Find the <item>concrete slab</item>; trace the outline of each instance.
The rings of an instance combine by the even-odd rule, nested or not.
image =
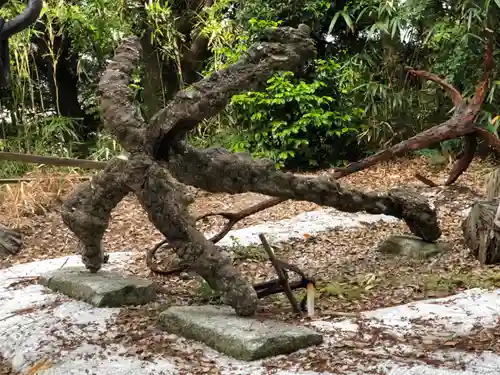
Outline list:
[[[500,375],[500,356],[492,352],[472,353],[456,350],[452,356],[449,350],[433,352],[433,358],[449,358],[443,362],[414,364],[401,359],[401,353],[414,351],[414,347],[397,345],[381,349],[395,355],[387,360],[367,353],[362,356],[339,356],[342,349],[337,345],[357,332],[362,333],[355,320],[318,315],[314,321],[301,323],[320,332],[324,337],[323,343],[316,347],[269,359],[246,362],[226,356],[203,344],[157,330],[152,337],[152,346],[156,335],[169,336],[169,347],[174,349],[169,355],[162,354],[150,359],[142,359],[138,354],[128,354],[129,346],[119,341],[103,346],[99,343],[100,338],[110,334],[110,327],[128,329],[115,317],[123,310],[119,308],[100,308],[53,293],[39,285],[16,283],[62,268],[83,266],[79,256],[69,256],[23,264],[0,270],[0,354],[9,361],[20,375],[98,375],[148,375],[207,374],[211,364],[205,360],[213,361],[211,366],[222,375],[265,375],[271,372],[276,375],[371,375],[377,373],[391,375]],[[398,335],[409,333],[428,336],[445,330],[451,334],[467,335],[474,326],[494,326],[500,317],[500,291],[474,289],[443,299],[421,301],[363,313],[362,318],[367,323]],[[321,229],[321,223],[329,227],[336,223],[338,228],[345,229],[344,218],[331,211],[323,211],[324,221],[315,221],[318,217],[312,213],[306,218],[314,223],[296,218],[281,230],[279,222],[271,223],[278,231],[276,236],[267,238],[270,242],[297,237],[304,233],[313,234]],[[310,363],[317,349],[328,360],[342,358],[357,365],[357,369],[347,370],[332,367],[321,371],[314,371],[290,360],[292,356],[306,364]],[[132,262],[143,259],[144,254],[141,248],[138,253],[111,253],[109,263],[103,266],[103,270],[122,272]],[[233,240],[245,245],[260,243],[257,235],[263,228],[250,227],[230,232],[225,239],[230,246]],[[349,220],[363,226],[358,215],[349,213]],[[267,362],[275,359],[281,369],[274,368],[270,370]],[[39,363],[47,360],[48,364],[40,368]],[[455,363],[459,363],[464,367],[457,369]],[[201,352],[204,360],[197,359]]]
[[[176,356],[163,356],[149,360],[140,359],[137,355],[127,355],[127,348],[118,342],[104,347],[95,344],[101,336],[109,334],[109,327],[118,325],[115,316],[122,310],[118,308],[100,308],[47,292],[46,288],[36,284],[13,288],[9,285],[27,277],[38,276],[49,271],[67,267],[82,266],[79,255],[17,265],[0,271],[0,354],[12,363],[15,371],[25,375],[33,374],[33,368],[39,366],[40,361],[49,360],[51,364],[37,370],[38,375],[126,375],[131,371],[136,375],[206,374],[206,362],[199,364],[194,353],[202,353],[206,358],[213,360],[221,375],[269,375],[269,368],[260,360],[250,362],[238,360],[224,355],[198,342],[181,338],[158,330],[158,334],[174,336],[170,344],[180,354]],[[488,327],[495,325],[500,316],[500,290],[492,291],[472,289],[450,297],[411,303],[363,313],[362,317],[369,325],[382,328],[397,335],[414,334],[428,336],[444,330],[451,334],[466,335],[477,325]],[[392,375],[500,375],[500,356],[492,352],[474,353],[456,351],[436,352],[437,364],[411,364],[400,360],[403,349],[400,345],[384,348],[394,354],[394,360],[378,359],[374,365],[369,353],[360,360],[359,356],[346,358],[360,365],[358,370],[337,370],[333,368],[327,372],[308,371],[289,361],[287,356],[274,357],[279,363],[288,364],[288,369],[273,370],[274,375],[370,375],[377,373]],[[324,341],[317,348],[337,359],[340,350],[338,344],[359,330],[355,320],[323,316],[319,316],[313,321],[305,324],[324,335]],[[143,257],[143,252],[135,253],[110,253],[110,262],[104,266],[107,271],[119,271],[136,259]],[[306,363],[311,360],[306,349],[293,353]],[[448,368],[447,363],[462,363],[463,369]],[[409,346],[403,351],[410,352],[414,349]],[[441,357],[449,358],[441,364]],[[68,347],[68,342],[77,345]]]
[[[148,303],[152,301],[156,298],[156,286],[151,280],[143,279],[132,276],[125,276],[117,272],[99,270],[97,273],[91,273],[83,267],[73,267],[60,269],[42,275],[39,282],[40,284],[49,288],[54,291],[62,293],[70,297],[90,303],[98,307],[116,307],[128,305],[140,305]]]
[[[392,235],[378,245],[377,250],[382,253],[390,255],[397,256],[420,259],[426,259],[440,254],[449,250],[449,246],[442,242],[431,243],[424,241],[419,237],[407,235]]]
[[[173,306],[161,313],[159,317],[160,324],[166,331],[191,339],[202,342],[211,347],[223,353],[238,359],[249,361],[284,354],[288,354],[307,347],[321,344],[323,340],[322,335],[308,328],[272,321],[259,321],[255,319],[236,316],[232,309],[224,306]]]

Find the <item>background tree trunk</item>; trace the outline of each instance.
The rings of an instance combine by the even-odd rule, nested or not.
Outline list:
[[[463,222],[462,227],[464,237],[467,245],[472,251],[475,257],[479,260],[481,264],[495,264],[500,263],[500,227],[495,224],[495,219],[499,205],[499,199],[492,199],[494,200],[478,201],[474,203],[467,217]]]

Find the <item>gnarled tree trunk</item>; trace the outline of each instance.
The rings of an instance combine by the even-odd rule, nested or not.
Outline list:
[[[131,75],[141,55],[141,46],[137,38],[132,37],[124,39],[101,79],[100,86],[102,115],[106,125],[130,155],[128,160],[113,159],[104,170],[90,181],[77,187],[66,200],[62,212],[63,220],[79,239],[83,262],[91,272],[98,272],[104,260],[101,240],[108,223],[111,211],[128,191],[134,193],[154,224],[162,233],[176,252],[183,266],[187,266],[204,278],[212,289],[219,291],[239,315],[253,315],[257,307],[257,296],[252,284],[237,271],[226,252],[218,248],[195,227],[195,219],[189,214],[188,206],[192,201],[183,185],[189,185],[212,192],[242,193],[251,191],[283,199],[306,200],[348,212],[364,211],[374,214],[387,214],[403,219],[414,234],[428,241],[436,241],[441,234],[435,210],[419,197],[397,190],[385,194],[365,193],[344,188],[335,179],[304,177],[278,171],[271,161],[254,160],[248,156],[216,148],[203,150],[191,147],[184,142],[185,135],[202,121],[215,115],[224,108],[233,95],[249,90],[260,90],[274,73],[281,70],[299,72],[316,53],[307,26],[300,25],[297,29],[287,27],[266,29],[259,40],[234,64],[208,77],[177,93],[165,108],[156,113],[147,125],[132,101],[133,93],[129,85]]]
[[[472,206],[467,218],[462,222],[462,229],[467,246],[471,249],[475,257],[479,260],[481,264],[496,264],[500,263],[500,226],[498,225],[499,199],[476,201]]]

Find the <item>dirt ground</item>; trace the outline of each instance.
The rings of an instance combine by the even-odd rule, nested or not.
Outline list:
[[[371,225],[364,229],[329,231],[313,238],[304,233],[304,238],[279,247],[277,255],[299,267],[316,278],[318,291],[316,310],[323,315],[342,313],[351,313],[410,302],[416,300],[449,295],[473,287],[495,287],[500,285],[499,267],[481,267],[465,246],[460,226],[463,217],[458,213],[475,200],[484,196],[484,176],[494,168],[489,162],[475,160],[471,168],[450,188],[429,188],[415,178],[414,174],[418,172],[441,184],[446,178],[449,167],[437,171],[422,158],[395,160],[349,176],[341,180],[344,184],[363,191],[384,191],[390,188],[407,186],[421,192],[436,194],[442,233],[440,241],[449,245],[449,250],[438,256],[427,260],[405,259],[383,255],[375,251],[376,245],[391,235],[410,233],[404,223],[387,223]],[[60,175],[46,173],[43,181],[4,186],[1,207],[2,223],[11,227],[19,227],[25,236],[25,245],[19,255],[0,258],[0,269],[14,264],[75,254],[76,248],[75,238],[62,222],[58,209],[60,200],[77,181],[74,175]],[[139,251],[144,253],[163,238],[150,222],[133,196],[128,196],[114,211],[104,241],[107,252],[126,251]],[[217,302],[217,298],[202,280],[196,277],[185,278],[152,274],[145,265],[145,256],[138,256],[126,272],[154,279],[167,293],[162,296],[162,304],[172,304]],[[200,194],[192,206],[192,212],[198,214],[214,211],[236,211],[267,198],[259,194],[248,193],[232,196],[225,194]],[[288,201],[242,220],[234,229],[292,217],[302,212],[320,209],[318,205],[307,202]],[[274,272],[261,248],[248,250],[234,261],[237,266],[249,279],[259,282],[269,278]],[[261,301],[259,315],[279,319],[298,319],[291,314],[289,304],[284,296],[275,295]],[[200,229],[211,231],[221,227],[223,221],[218,217],[200,223]],[[475,348],[488,342],[483,340],[457,341],[456,346]],[[123,315],[124,322],[138,316],[125,308]],[[158,256],[168,259],[170,254],[161,251]],[[325,175],[332,171],[325,170],[315,174]],[[498,337],[491,333],[485,337]],[[140,319],[144,320],[146,315],[142,314]]]

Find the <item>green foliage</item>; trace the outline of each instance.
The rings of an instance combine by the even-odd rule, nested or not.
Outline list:
[[[363,114],[362,109],[342,106],[347,103],[334,83],[340,67],[334,60],[316,60],[316,71],[312,78],[308,80],[294,76],[292,72],[282,72],[269,79],[265,92],[249,92],[234,96],[231,103],[231,112],[235,125],[239,123],[239,134],[234,136],[231,142],[232,151],[247,151],[258,157],[270,158],[280,167],[309,167],[324,166],[346,158],[349,146],[355,139],[354,135],[358,132]]]

